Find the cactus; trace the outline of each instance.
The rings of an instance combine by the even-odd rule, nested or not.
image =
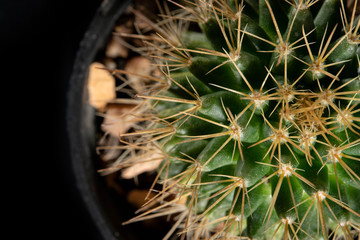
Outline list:
[[[160,161],[155,182],[161,183],[162,188],[156,191],[153,184],[147,203],[138,215],[126,223],[167,215],[172,217],[175,225],[163,239],[167,239],[176,232],[181,239],[359,239],[360,225],[360,78],[360,22],[356,12],[358,1],[349,10],[343,0],[197,0],[180,3],[170,0],[170,4],[179,8],[172,13],[167,5],[160,6],[163,19],[153,26],[155,32],[151,35],[127,36],[145,40],[146,46],[141,53],[152,59],[155,66],[159,67],[161,74],[145,76],[138,73],[121,70],[108,70],[115,75],[131,74],[145,79],[143,89],[135,96],[142,101],[130,113],[134,122],[132,130],[120,135],[122,153],[118,160],[111,165],[107,172],[150,161]]]

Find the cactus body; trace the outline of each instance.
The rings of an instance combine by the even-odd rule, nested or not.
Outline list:
[[[167,24],[160,25],[159,33],[149,40],[149,54],[162,66],[163,77],[149,77],[149,90],[137,94],[139,98],[145,100],[138,107],[145,110],[134,112],[147,124],[145,129],[127,133],[120,136],[125,146],[137,153],[140,163],[142,152],[161,154],[162,162],[158,169],[158,179],[164,186],[151,201],[160,201],[163,205],[153,210],[149,210],[129,221],[136,221],[152,215],[156,216],[179,213],[176,219],[181,235],[190,239],[239,239],[244,236],[253,239],[329,239],[330,237],[352,239],[359,235],[360,213],[360,138],[359,19],[353,11],[347,11],[344,3],[339,0],[309,1],[301,0],[262,0],[256,1],[218,0],[188,2],[183,5],[172,2],[183,10],[177,18],[194,20],[195,30],[182,29],[174,33],[176,26],[168,23],[178,19],[169,16]],[[172,200],[165,200],[169,195],[173,196]]]

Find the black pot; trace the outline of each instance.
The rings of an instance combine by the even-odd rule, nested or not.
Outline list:
[[[134,214],[134,209],[129,206],[125,199],[106,187],[105,180],[97,171],[99,169],[98,158],[96,154],[96,114],[94,109],[88,104],[87,85],[88,67],[94,60],[98,52],[102,50],[107,42],[111,34],[116,21],[132,0],[108,0],[103,2],[97,11],[94,18],[85,34],[76,57],[72,75],[68,84],[66,112],[66,136],[69,153],[68,155],[70,163],[71,178],[75,187],[75,195],[80,201],[80,209],[76,210],[76,214],[82,215],[79,221],[84,221],[83,230],[92,232],[86,235],[93,239],[104,239],[109,240],[122,239],[126,240],[135,239],[161,239],[157,233],[145,228],[141,223],[122,226],[122,222],[127,220]]]

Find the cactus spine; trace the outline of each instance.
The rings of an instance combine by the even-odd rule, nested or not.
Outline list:
[[[359,238],[360,225],[360,78],[360,52],[359,17],[355,14],[358,1],[349,12],[343,0],[247,0],[199,0],[179,2],[168,0],[181,10],[171,14],[167,7],[162,8],[164,19],[154,26],[156,33],[150,36],[140,36],[147,42],[147,54],[161,70],[162,76],[139,76],[146,78],[146,90],[137,93],[137,97],[143,100],[131,113],[143,127],[120,135],[124,150],[119,160],[108,169],[119,169],[130,164],[140,164],[145,161],[161,160],[156,181],[162,184],[162,191],[156,191],[142,212],[128,223],[152,217],[176,214],[174,227],[164,239],[168,239],[177,228],[180,239],[326,239],[335,238],[352,239]],[[161,202],[157,208],[147,208],[150,203]],[[140,74],[115,70],[113,74]]]

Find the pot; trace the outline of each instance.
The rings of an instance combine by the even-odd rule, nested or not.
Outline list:
[[[135,209],[130,206],[123,197],[119,195],[107,187],[104,178],[98,173],[99,167],[99,161],[96,152],[96,129],[97,123],[96,112],[88,103],[87,85],[88,69],[89,65],[93,62],[98,52],[103,50],[111,34],[116,21],[130,3],[130,0],[109,0],[103,1],[82,40],[76,57],[72,75],[69,81],[67,92],[66,119],[66,136],[69,152],[69,156],[71,171],[71,177],[74,182],[77,197],[80,201],[82,210],[76,212],[83,215],[81,219],[88,222],[84,229],[91,231],[91,239],[100,239],[109,240],[124,239],[128,240],[135,239],[160,239],[155,230],[147,229],[141,223],[124,226],[121,224],[133,216]]]

